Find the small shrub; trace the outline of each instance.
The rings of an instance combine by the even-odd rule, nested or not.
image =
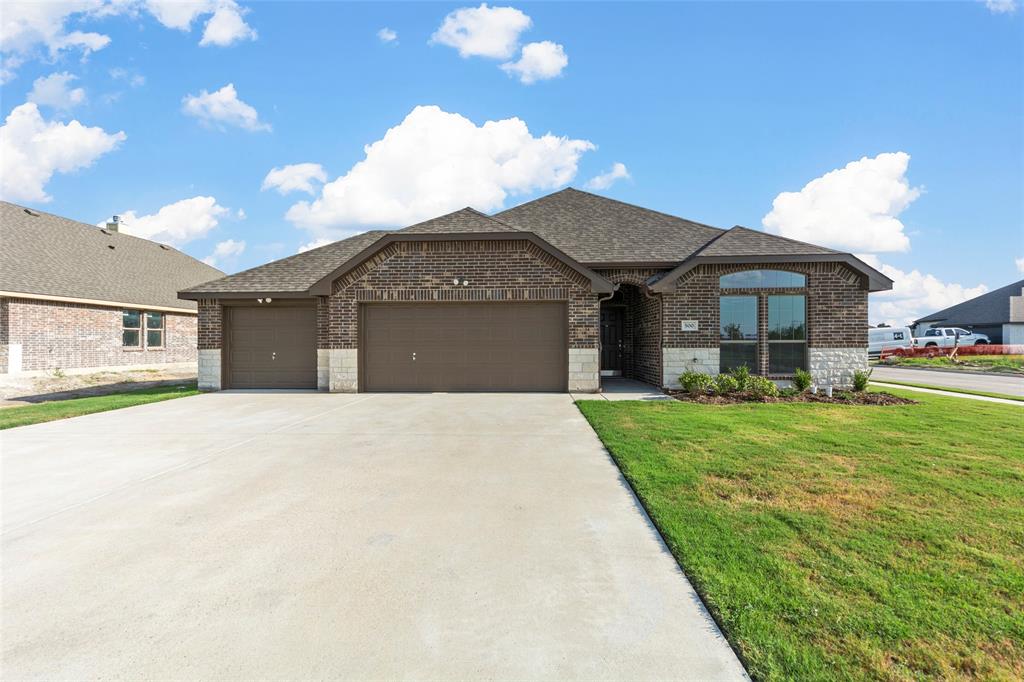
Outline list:
[[[64,378],[65,378],[65,374],[61,368],[57,368],[52,371],[52,376],[59,379]]]
[[[737,392],[740,389],[737,381],[731,374],[719,374],[715,379],[715,391],[720,394],[724,395]]]
[[[705,393],[709,391],[713,388],[714,382],[711,376],[701,372],[687,371],[682,374],[679,379],[680,384],[684,390],[692,394]]]
[[[792,381],[794,388],[796,388],[798,392],[804,392],[810,388],[812,381],[812,376],[808,371],[797,368]]]
[[[855,392],[862,392],[866,390],[872,371],[873,370],[855,370],[853,377],[853,387]]]
[[[798,389],[791,387],[780,389],[780,396],[785,397],[794,397],[799,395],[802,393]]]
[[[732,369],[731,374],[737,383],[737,390],[742,391],[748,390],[749,386],[750,372],[749,367],[742,365]]]
[[[765,377],[759,376],[750,376],[747,380],[747,391],[758,397],[775,397],[779,396],[779,390],[775,383]]]

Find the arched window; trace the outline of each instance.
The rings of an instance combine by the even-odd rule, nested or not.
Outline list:
[[[720,288],[725,289],[788,288],[806,288],[806,276],[802,274],[779,270],[747,270],[724,275],[720,277]]]

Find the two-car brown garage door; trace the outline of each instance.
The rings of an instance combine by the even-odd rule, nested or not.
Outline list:
[[[567,326],[565,303],[463,303],[425,304],[366,304],[361,310],[363,368],[362,389],[366,391],[565,391],[567,387]]]
[[[360,316],[360,389],[364,391],[565,391],[567,387],[567,320],[565,303],[490,303],[404,304],[363,304]],[[226,308],[227,348],[225,385],[229,388],[317,388],[316,313],[311,305],[230,306]]]

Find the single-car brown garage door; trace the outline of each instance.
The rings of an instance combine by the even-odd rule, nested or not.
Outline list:
[[[361,308],[363,391],[567,391],[567,319],[565,303],[447,303],[443,304],[366,304]]]
[[[252,307],[225,306],[225,322],[227,326],[227,388],[240,389],[267,388],[317,388],[316,325],[315,309],[311,306],[285,306],[263,305]]]

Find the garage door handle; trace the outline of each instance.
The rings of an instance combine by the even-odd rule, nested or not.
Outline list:
[[[276,360],[276,352],[272,352],[272,360]]]
[[[416,354],[414,351],[412,354],[412,360],[415,361],[416,359]]]

